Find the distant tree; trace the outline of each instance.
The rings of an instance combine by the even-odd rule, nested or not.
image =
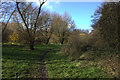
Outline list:
[[[2,32],[3,34],[12,16],[15,12],[16,10],[16,6],[15,8],[14,4],[11,3],[13,2],[1,2],[0,5],[0,10],[1,16],[0,14],[0,19],[2,23],[5,23],[5,25],[2,25]]]
[[[101,7],[97,8],[99,9],[97,10],[96,11],[93,17],[94,17],[93,21],[93,25],[92,26],[97,32],[97,29],[102,39],[104,39],[105,42],[109,44],[110,47],[118,48],[119,50],[120,46],[120,40],[119,42],[120,38],[119,37],[120,35],[118,30],[120,30],[119,27],[120,25],[119,24],[120,18],[119,20],[120,16],[120,11],[119,13],[120,9],[120,2],[113,2],[107,3],[108,2],[104,3],[103,3]]]
[[[70,31],[74,29],[75,25],[73,20],[72,22],[70,15],[69,17],[68,13],[65,12],[63,16],[63,20],[62,18],[63,22],[62,24],[63,24],[61,27],[61,35],[62,39],[61,40],[61,44],[63,44],[66,38],[69,34]]]
[[[51,32],[53,33],[52,36],[51,40],[53,44],[54,42],[57,43],[58,43],[60,35],[59,31],[59,27],[61,27],[60,24],[61,18],[60,20],[60,15],[58,13],[54,12],[53,14],[52,12],[52,17],[51,26],[51,30],[55,32]]]
[[[6,32],[2,33],[2,42],[4,43],[5,42],[9,42],[10,40],[10,34],[12,34],[14,32],[8,29],[5,29],[5,31]]]
[[[51,27],[52,26],[56,26],[54,27],[55,29],[55,33],[57,37],[58,37],[61,44],[65,43],[64,42],[68,37],[70,32],[74,29],[75,25],[73,19],[72,21],[71,17],[66,13],[65,12],[63,16],[58,15],[60,14],[54,13],[53,17],[54,16],[52,23]]]
[[[44,43],[47,44],[48,44],[50,39],[53,32],[53,27],[51,25],[52,17],[52,13],[51,15],[49,11],[42,11],[42,13],[38,20],[39,29],[39,33],[40,31],[41,33],[44,38]]]
[[[11,41],[10,36],[12,34],[14,34],[12,33],[16,31],[16,25],[17,27],[16,23],[8,23],[6,28],[4,32],[2,34],[2,40],[3,42],[7,42]],[[2,27],[5,27],[3,26],[7,24],[6,23],[2,23]]]

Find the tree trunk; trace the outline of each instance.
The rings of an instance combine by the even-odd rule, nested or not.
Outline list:
[[[30,45],[28,46],[30,46],[30,50],[34,50],[34,42],[32,41],[30,41]]]
[[[63,33],[62,37],[63,35],[61,42],[62,45],[64,42],[64,31]]]
[[[48,44],[52,34],[52,33],[51,31],[49,38],[47,40],[46,44]]]
[[[64,42],[64,38],[62,38],[61,44],[65,43]]]
[[[46,44],[48,44],[50,39],[49,37],[46,42]]]
[[[120,11],[118,10],[118,51],[120,51]],[[118,6],[118,8],[119,10],[120,6]],[[119,4],[120,4],[120,3],[119,2]]]

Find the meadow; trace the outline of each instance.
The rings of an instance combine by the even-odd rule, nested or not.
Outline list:
[[[37,78],[35,77],[39,78],[41,77],[40,74],[41,63],[40,59],[42,58],[40,58],[46,50],[46,49],[50,49],[48,48],[43,45],[44,46],[42,46],[37,47],[36,45],[36,49],[35,51],[31,51],[27,48],[29,47],[23,47],[7,46],[3,46],[2,63],[2,77],[5,78],[24,78],[22,77],[27,78]]]
[[[120,23],[120,9],[120,2],[113,2],[109,3],[109,2],[92,3],[78,3],[60,2],[59,6],[56,6],[56,1],[55,4],[50,4],[51,8],[53,6],[54,10],[47,8],[49,0],[39,0],[39,2],[20,2],[16,1],[8,2],[4,2],[0,3],[1,6],[0,11],[3,13],[0,19],[0,24],[1,22],[0,28],[2,35],[2,42],[0,45],[2,44],[2,78],[5,79],[28,78],[26,79],[39,78],[48,78],[53,79],[53,78],[57,79],[74,78],[88,78],[111,79],[115,79],[120,77],[120,27],[119,29]],[[40,3],[39,6],[36,4]],[[69,10],[70,8],[71,6],[71,10]],[[0,66],[1,68],[1,63]]]
[[[35,50],[34,51],[30,51],[27,46],[22,47],[16,46],[3,46],[2,63],[2,76],[3,80],[5,78],[42,78],[41,67],[41,59],[44,54],[48,49],[49,51],[47,55],[45,55],[44,61],[45,59],[46,68],[47,66],[48,74],[49,78],[112,78],[114,77],[110,74],[101,69],[98,65],[96,67],[95,62],[92,61],[80,60],[75,61],[62,54],[61,54],[60,50],[62,46],[63,45],[58,45],[50,44],[48,45],[43,45],[35,46]]]

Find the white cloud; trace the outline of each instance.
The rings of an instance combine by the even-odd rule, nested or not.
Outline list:
[[[45,3],[43,6],[45,8],[52,10],[53,8],[53,6],[48,3],[50,3],[49,0],[46,2]],[[38,6],[40,5],[40,1],[38,0],[34,0],[34,3],[35,1]]]
[[[53,5],[50,5],[50,4],[49,0],[44,4],[44,7],[50,10],[53,10]]]
[[[56,6],[60,5],[60,0],[55,0],[52,2],[56,4],[52,5],[54,4],[50,4],[51,2],[52,1],[48,0],[47,1],[43,6],[43,7],[52,11],[54,8],[54,7],[58,7]]]
[[[43,5],[43,9],[44,8],[48,9],[52,11],[54,8],[55,7],[59,6],[60,4],[60,0],[47,0],[47,2]],[[36,2],[36,3],[39,7],[40,3],[40,0],[26,0],[29,2]],[[56,3],[54,5],[49,3],[51,2]]]
[[[46,9],[53,10],[55,6],[56,7],[60,5],[60,0],[56,0],[50,1],[52,0],[47,0],[47,1],[44,6]],[[54,5],[52,4],[51,6],[50,2],[56,3]]]
[[[40,5],[40,4],[39,0],[36,0],[36,4],[39,5]]]
[[[55,1],[56,5],[60,4],[60,0],[57,0]]]

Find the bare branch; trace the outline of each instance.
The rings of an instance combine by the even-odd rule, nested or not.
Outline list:
[[[40,5],[37,17],[36,16],[36,21],[34,25],[34,33],[35,35],[37,24],[38,18],[41,11],[41,9],[43,5],[45,2],[43,1]],[[46,1],[47,1],[48,0],[46,0]]]
[[[9,21],[16,10],[16,8],[11,14],[8,20],[7,19],[7,23],[5,25],[4,29],[2,31],[3,34],[5,30]]]
[[[26,26],[29,37],[30,39],[31,37],[28,27],[28,25],[26,23],[25,19],[24,19],[22,14],[20,10],[18,5],[19,3],[20,2],[16,2],[17,8],[18,11],[25,25]]]

